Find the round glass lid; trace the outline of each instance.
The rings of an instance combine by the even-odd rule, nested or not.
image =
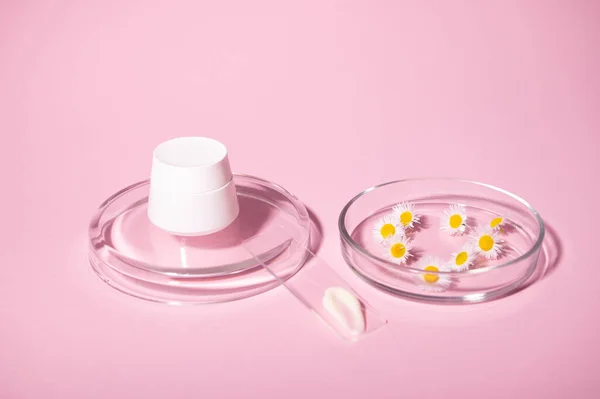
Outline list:
[[[279,285],[276,279],[260,265],[242,246],[242,242],[249,242],[281,277],[291,276],[300,268],[306,259],[307,253],[290,247],[289,237],[307,246],[310,238],[310,220],[306,208],[296,197],[278,185],[255,177],[236,174],[233,179],[239,204],[239,214],[234,222],[221,231],[205,236],[176,236],[156,227],[150,221],[147,214],[149,187],[149,180],[134,184],[114,194],[101,205],[90,222],[89,233],[90,244],[89,256],[93,269],[107,283],[118,290],[143,299],[169,303],[208,303],[235,300],[260,293]],[[286,235],[268,234],[271,230],[284,228]]]

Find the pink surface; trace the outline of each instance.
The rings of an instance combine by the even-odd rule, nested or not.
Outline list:
[[[595,1],[414,1],[287,1],[161,2],[155,1],[41,2],[7,0],[0,4],[0,107],[2,208],[0,295],[0,398],[278,398],[305,397],[438,398],[443,397],[590,398],[599,396],[600,271],[596,251],[600,125],[599,3]],[[323,238],[318,252],[389,318],[389,326],[354,346],[339,341],[281,288],[238,303],[199,307],[171,307],[135,300],[108,287],[94,275],[86,260],[86,225],[96,206],[114,191],[148,176],[153,146],[169,137],[194,134],[212,136],[228,144],[233,170],[277,181],[299,196],[321,220]],[[393,179],[436,175],[457,176],[488,182],[515,192],[533,203],[560,238],[562,256],[557,268],[540,282],[509,298],[483,305],[448,307],[411,303],[383,294],[357,280],[341,260],[336,224],[338,213],[347,200],[367,186]]]

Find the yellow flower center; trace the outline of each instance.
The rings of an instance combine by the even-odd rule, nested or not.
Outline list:
[[[393,245],[392,246],[390,250],[391,254],[394,258],[401,258],[405,255],[406,251],[406,247],[402,244],[401,243],[397,243]]]
[[[412,212],[406,211],[400,215],[400,220],[403,225],[408,225],[412,222],[413,218]]]
[[[396,232],[394,225],[388,223],[383,225],[380,230],[380,234],[385,238],[389,237],[395,234]]]
[[[455,214],[450,217],[449,222],[451,228],[455,229],[461,226],[463,220],[462,216],[458,214]]]
[[[490,251],[493,247],[495,243],[494,244],[494,239],[489,235],[484,235],[480,237],[479,242],[479,247],[484,251]]]
[[[439,276],[435,274],[424,274],[423,277],[425,281],[426,282],[432,284],[436,283],[439,279]],[[425,271],[439,272],[439,270],[436,266],[430,265],[424,268]]]
[[[503,222],[503,218],[501,217],[497,217],[493,219],[492,220],[490,223],[490,227],[493,228],[497,227],[499,225]]]
[[[462,252],[460,252],[456,257],[455,262],[457,266],[463,265],[468,259],[468,253],[464,251]]]

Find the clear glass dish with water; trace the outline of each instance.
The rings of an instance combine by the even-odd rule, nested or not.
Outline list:
[[[393,294],[410,299],[451,303],[469,303],[486,301],[510,294],[523,286],[534,273],[542,247],[545,231],[543,220],[535,209],[523,199],[509,192],[490,185],[466,180],[432,178],[394,181],[372,187],[355,196],[343,209],[339,217],[339,227],[343,257],[352,270],[367,282]],[[424,290],[418,281],[424,274],[418,261],[429,255],[445,260],[471,239],[468,232],[461,236],[451,236],[439,229],[439,221],[444,211],[451,203],[465,206],[470,221],[469,226],[471,232],[499,216],[506,217],[507,223],[500,234],[506,251],[499,259],[480,261],[470,270],[429,272],[435,280],[443,278],[450,281],[449,287],[439,292]],[[373,239],[372,230],[375,222],[383,216],[390,213],[393,206],[401,202],[409,202],[415,204],[415,213],[421,215],[421,222],[411,234],[414,256],[403,266],[389,261],[382,254],[382,245]]]

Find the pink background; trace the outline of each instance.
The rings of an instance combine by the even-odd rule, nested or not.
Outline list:
[[[600,101],[599,2],[589,1],[240,1],[115,1],[5,1],[0,2],[0,111],[2,208],[0,294],[0,398],[289,398],[293,397],[460,398],[590,398],[599,396],[600,269],[597,254]],[[164,139],[184,135],[210,135],[228,144],[234,170],[276,181],[300,197],[320,220],[323,238],[318,252],[389,318],[389,327],[353,346],[338,340],[280,288],[241,302],[199,307],[170,307],[133,299],[108,287],[94,275],[86,259],[87,222],[97,205],[114,191],[148,176],[152,148]],[[497,185],[529,199],[559,236],[562,256],[556,270],[535,285],[511,297],[484,305],[449,307],[419,304],[393,298],[360,282],[341,259],[336,221],[340,209],[354,194],[371,185],[398,178],[440,175],[469,178]]]

